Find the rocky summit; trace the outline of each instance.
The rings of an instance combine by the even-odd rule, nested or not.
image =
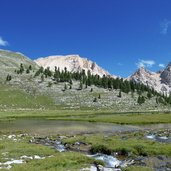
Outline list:
[[[128,80],[135,81],[133,82],[141,83],[155,89],[157,91],[161,93],[167,94],[169,95],[171,91],[171,63],[169,63],[167,67],[165,69],[158,72],[152,72],[148,70],[143,67],[139,68],[136,72],[129,77],[128,76]]]
[[[65,56],[51,56],[43,58],[40,58],[34,61],[38,64],[37,65],[44,67],[43,68],[51,67],[49,68],[53,71],[54,71],[56,66],[57,68],[59,67],[62,71],[66,67],[68,71],[73,72],[75,72],[85,70],[86,74],[88,70],[92,73],[90,74],[96,75],[96,74],[101,76],[106,75],[110,75],[109,72],[108,72],[99,66],[94,62],[91,61],[86,58],[82,58],[78,55],[67,55]]]

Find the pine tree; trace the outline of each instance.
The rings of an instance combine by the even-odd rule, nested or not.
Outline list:
[[[48,82],[48,87],[52,87],[52,82]]]
[[[87,90],[88,86],[88,83],[86,79],[86,83],[85,87]]]
[[[121,98],[122,96],[121,90],[120,89],[118,97]]]
[[[28,68],[26,71],[26,74],[29,74],[30,72],[30,70]]]
[[[52,72],[51,72],[49,67],[48,67],[44,70],[44,74],[47,79],[48,75],[50,78],[52,76]]]
[[[20,71],[19,69],[20,73],[21,75],[24,71],[24,68],[22,62],[20,65]]]
[[[98,99],[101,99],[101,95],[99,93]]]
[[[11,75],[8,74],[6,78],[6,81],[11,81],[12,78]]]
[[[64,85],[64,90],[67,90],[68,88],[67,84]]]
[[[137,102],[140,106],[141,102],[141,96],[139,96],[137,100]]]
[[[93,102],[97,102],[97,98],[95,97],[93,101]]]
[[[83,84],[81,80],[80,82],[79,89],[82,90],[83,88]]]
[[[32,70],[32,66],[30,64],[29,69],[30,70]]]
[[[152,95],[150,91],[148,91],[147,96],[150,100],[151,99]]]
[[[44,75],[42,73],[41,78],[41,82],[44,82]]]
[[[137,103],[140,105],[144,103],[145,101],[145,97],[143,96],[139,96],[137,100]]]

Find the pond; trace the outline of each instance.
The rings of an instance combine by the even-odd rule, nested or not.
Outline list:
[[[18,119],[11,121],[1,121],[0,124],[0,130],[2,131],[6,131],[10,132],[19,131],[27,132],[33,134],[43,135],[64,134],[68,134],[75,135],[73,134],[92,133],[106,133],[104,134],[111,133],[120,132],[141,130],[152,129],[171,129],[171,124],[163,124],[143,125],[139,126],[129,125],[123,125],[108,123],[87,122],[73,121],[60,121],[56,120],[36,119],[32,119],[28,118],[30,119]]]

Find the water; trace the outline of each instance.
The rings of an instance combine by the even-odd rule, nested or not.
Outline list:
[[[171,136],[166,137],[168,136],[162,136],[151,134],[146,136],[145,137],[145,138],[155,141],[163,143],[171,143]]]
[[[120,161],[116,158],[110,155],[100,154],[96,154],[94,155],[88,155],[88,157],[91,157],[97,160],[100,160],[104,162],[106,166],[106,167],[113,168],[118,167],[121,163],[121,161]]]
[[[0,130],[3,131],[12,132],[17,131],[21,131],[33,134],[43,135],[64,134],[68,134],[72,135],[86,133],[105,133],[103,134],[119,132],[132,131],[140,130],[153,129],[171,129],[171,124],[159,124],[147,125],[139,126],[127,125],[123,125],[108,123],[85,122],[75,121],[60,121],[56,120],[36,119],[16,119],[18,120],[10,121],[6,121],[0,122]]]

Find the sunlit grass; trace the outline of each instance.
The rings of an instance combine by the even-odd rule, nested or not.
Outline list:
[[[112,136],[106,137],[102,135],[98,135],[80,136],[73,137],[66,139],[64,139],[63,142],[66,143],[73,144],[71,143],[82,141],[92,145],[92,150],[94,153],[101,152],[103,152],[99,150],[106,148],[106,151],[113,152],[124,151],[128,153],[130,152],[133,155],[142,155],[146,156],[157,155],[164,155],[171,156],[171,145],[169,144],[163,144],[156,142],[144,139],[144,137],[142,136],[137,136],[139,135],[134,136],[134,134],[127,134],[129,135],[124,135],[124,138],[121,137],[123,136]]]

